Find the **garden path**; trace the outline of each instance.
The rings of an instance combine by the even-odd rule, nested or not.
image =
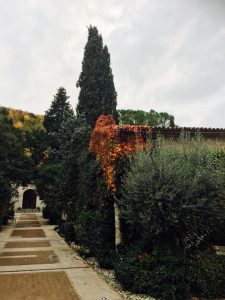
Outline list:
[[[81,257],[76,254],[54,230],[54,226],[48,225],[46,221],[37,213],[31,213],[27,214],[15,214],[16,222],[4,227],[0,234],[0,295],[1,300],[121,300],[121,297],[101,278],[97,274],[92,268],[83,261]]]

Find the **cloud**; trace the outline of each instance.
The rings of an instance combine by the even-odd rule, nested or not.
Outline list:
[[[58,87],[63,86],[67,89],[72,105],[76,106],[79,90],[74,86],[80,74],[84,48],[87,38],[87,26],[91,24],[97,26],[109,48],[116,88],[118,93],[118,107],[149,110],[167,111],[175,116],[176,123],[183,126],[225,127],[225,102],[225,58],[224,54],[225,42],[225,4],[223,0],[141,0],[137,1],[121,0],[90,1],[56,0],[16,0],[7,2],[2,0],[0,15],[0,104],[23,109],[37,113],[44,113],[48,108]]]

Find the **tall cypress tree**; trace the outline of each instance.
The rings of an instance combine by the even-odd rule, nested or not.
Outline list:
[[[117,121],[117,114],[116,110],[117,100],[117,94],[114,86],[112,70],[110,66],[110,55],[106,46],[103,46],[102,36],[98,32],[97,28],[90,26],[88,29],[88,39],[87,43],[85,47],[84,56],[82,64],[82,71],[79,78],[77,82],[77,87],[80,87],[79,101],[77,107],[77,114],[84,114],[86,118],[87,124],[93,128],[98,117],[102,114],[113,114]]]
[[[104,114],[108,115],[109,114],[113,114],[116,122],[118,118],[118,114],[116,110],[117,102],[117,94],[115,89],[113,77],[112,70],[110,66],[111,62],[110,61],[110,55],[108,51],[108,47],[105,45],[103,49],[103,65],[102,69],[103,73],[103,79],[102,77],[104,89],[102,90],[104,111]]]

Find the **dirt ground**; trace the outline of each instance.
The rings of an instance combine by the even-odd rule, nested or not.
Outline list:
[[[0,253],[0,266],[21,265],[42,264],[47,264],[56,263],[59,261],[54,251],[19,251],[15,252],[4,252]]]
[[[60,272],[41,272],[18,274],[4,274],[0,275],[0,282],[1,300],[80,300],[79,296],[75,292],[65,272],[61,271]]]
[[[14,242],[7,242],[4,247],[5,248],[28,248],[33,247],[31,248],[38,247],[51,247],[50,242],[46,241],[32,241],[24,242],[16,241]]]
[[[16,237],[29,238],[42,237],[46,237],[46,236],[43,230],[41,229],[28,229],[26,230],[14,230],[11,235],[11,237]]]

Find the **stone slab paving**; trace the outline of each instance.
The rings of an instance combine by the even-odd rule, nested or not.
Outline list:
[[[121,300],[121,297],[88,265],[83,261],[81,257],[76,254],[54,230],[54,226],[48,225],[38,212],[29,214],[16,214],[16,222],[4,227],[0,234],[0,257],[4,256],[9,260],[11,256],[22,262],[24,256],[32,260],[38,252],[41,257],[45,257],[46,252],[53,251],[56,259],[55,262],[47,263],[45,260],[39,263],[10,265],[0,265],[0,300],[17,300],[21,299],[30,300],[114,300]],[[42,236],[33,234],[35,228],[31,227],[32,222],[37,223],[37,220],[41,225],[41,229],[44,233]],[[60,292],[56,295],[53,290],[52,299],[49,295],[49,291],[45,288],[48,281],[49,289],[54,285],[61,286]],[[10,279],[15,286],[17,293],[13,293],[11,288],[7,294],[6,285],[10,286]],[[27,221],[27,226],[23,228],[17,229],[16,224]],[[34,289],[29,289],[27,285],[31,285]],[[14,233],[19,230],[19,235]],[[61,295],[61,290],[66,292]],[[33,230],[33,233],[28,232]],[[61,280],[61,275],[64,279]],[[67,292],[72,290],[73,292]],[[43,293],[40,292],[42,289]]]
[[[55,252],[51,250],[49,251],[30,251],[30,248],[29,251],[10,251],[1,252],[0,255],[0,266],[13,266],[24,265],[45,264],[54,263],[58,262],[58,258],[55,253]]]
[[[80,297],[76,293],[71,284],[65,272],[60,271],[60,272],[43,272],[11,274],[0,274],[0,282],[1,300],[41,300],[45,299],[52,300],[60,300],[65,299],[76,300],[80,300]]]
[[[9,242],[5,243],[4,248],[27,248],[44,247],[51,247],[50,243],[47,241],[32,241],[30,242],[16,241],[14,242]]]
[[[30,229],[24,228],[22,229],[17,229],[12,231],[11,237],[29,238],[43,237],[45,237],[45,233],[44,233],[43,229]]]

